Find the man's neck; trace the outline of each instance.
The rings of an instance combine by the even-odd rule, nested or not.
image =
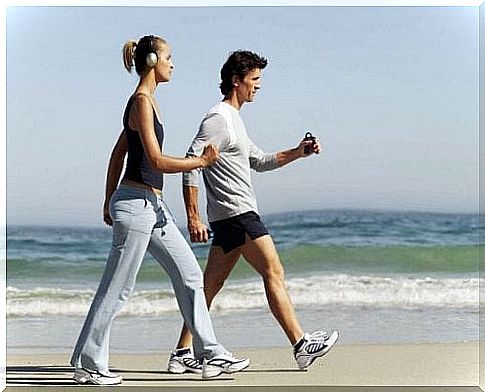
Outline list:
[[[232,106],[238,110],[240,110],[242,106],[244,103],[244,101],[240,102],[237,96],[238,95],[233,92],[232,92],[222,100],[224,102]]]

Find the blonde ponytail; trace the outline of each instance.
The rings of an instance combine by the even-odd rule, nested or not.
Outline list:
[[[138,43],[134,40],[129,40],[124,44],[123,49],[123,58],[124,66],[127,70],[130,74],[131,73],[134,66],[135,55],[134,57],[134,55],[137,44]]]
[[[123,60],[125,68],[131,73],[133,68],[135,68],[137,74],[141,76],[145,71],[150,69],[147,64],[147,55],[152,52],[163,51],[168,44],[163,38],[151,35],[142,37],[138,42],[131,40],[126,41],[123,47]]]

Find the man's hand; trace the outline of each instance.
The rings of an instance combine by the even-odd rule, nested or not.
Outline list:
[[[195,242],[197,243],[204,242],[204,243],[208,242],[209,238],[208,229],[207,231],[207,226],[199,220],[198,219],[196,220],[190,220],[188,224],[188,229],[190,236],[190,238],[191,242]]]
[[[307,157],[313,154],[318,154],[322,151],[321,146],[318,138],[315,138],[315,140],[302,140],[297,148],[300,154],[300,157]],[[309,147],[309,153],[305,155],[305,147]]]
[[[276,158],[278,166],[281,167],[295,160],[300,158],[307,157],[313,154],[317,154],[321,153],[322,149],[318,137],[313,140],[302,140],[297,147],[284,151],[279,152],[276,154]],[[309,153],[305,153],[305,146],[309,149]]]

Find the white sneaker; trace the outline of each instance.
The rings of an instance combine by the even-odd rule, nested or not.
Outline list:
[[[180,374],[188,371],[199,374],[202,373],[202,364],[195,358],[193,353],[192,348],[186,348],[184,349],[179,349],[172,352],[169,360],[168,367],[168,371],[171,373]]]
[[[335,330],[329,335],[325,332],[321,331],[317,331],[311,334],[305,333],[303,337],[303,341],[299,347],[294,349],[294,356],[300,370],[306,370],[316,359],[325,355],[333,346],[339,338],[339,332]]]
[[[122,383],[122,376],[118,375],[108,372],[102,372],[89,370],[82,368],[76,368],[73,379],[79,384],[84,384],[107,385],[116,385]]]
[[[217,356],[209,360],[205,358],[203,362],[202,373],[202,378],[207,379],[215,377],[223,373],[232,373],[236,372],[241,371],[249,366],[250,360],[247,358],[238,359],[231,353],[227,352],[227,353]]]

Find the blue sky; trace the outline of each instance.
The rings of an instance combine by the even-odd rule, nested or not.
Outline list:
[[[31,224],[102,225],[101,213],[108,156],[121,128],[122,110],[138,79],[124,70],[120,51],[125,40],[152,33],[165,37],[172,46],[175,69],[172,82],[158,86],[157,96],[166,128],[165,153],[183,156],[205,112],[221,98],[218,88],[220,67],[233,49],[254,49],[270,60],[263,74],[262,88],[254,103],[245,105],[241,112],[252,139],[267,152],[294,147],[308,129],[319,136],[324,144],[324,154],[299,161],[273,172],[253,175],[261,214],[291,210],[341,208],[467,212],[475,212],[478,206],[478,7],[12,7],[7,9],[7,224]],[[165,197],[181,223],[185,222],[179,175],[166,176]]]

